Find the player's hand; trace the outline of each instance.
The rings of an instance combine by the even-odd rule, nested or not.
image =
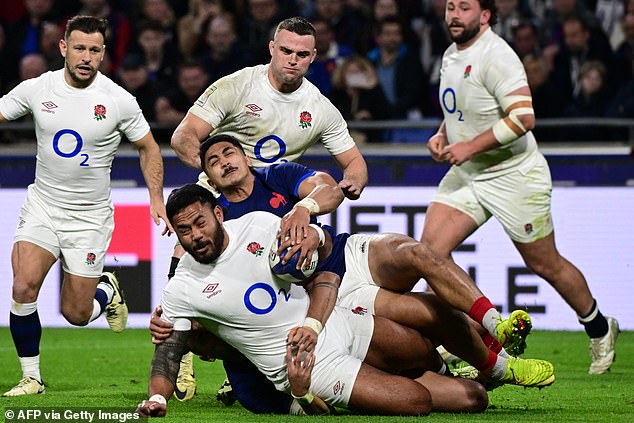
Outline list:
[[[310,261],[306,258],[311,258],[314,251],[318,249],[319,245],[319,236],[314,229],[313,231],[309,229],[306,231],[307,235],[299,244],[292,245],[289,237],[283,241],[280,238],[280,244],[277,252],[278,256],[288,249],[282,259],[282,263],[286,264],[295,253],[299,250],[300,252],[296,267],[297,269],[309,267]],[[278,235],[279,238],[282,235]]]
[[[292,394],[299,397],[306,395],[310,391],[311,375],[315,362],[315,355],[311,352],[306,352],[303,346],[301,346],[294,350],[291,345],[287,345],[286,358],[288,380],[290,384]]]
[[[447,144],[447,140],[445,136],[441,133],[437,133],[429,139],[427,143],[427,147],[430,152],[433,159],[438,162],[444,162],[445,160],[442,155],[442,150]]]
[[[300,326],[294,328],[289,331],[287,338],[287,343],[294,351],[302,347],[304,351],[309,352],[313,352],[317,343],[318,336],[317,332],[313,329],[307,326]]]
[[[151,199],[150,213],[155,225],[159,226],[162,219],[165,223],[165,227],[162,232],[163,237],[166,233],[169,237],[174,231],[173,228],[167,217],[165,205],[162,201],[152,201]]]
[[[137,407],[136,411],[140,416],[147,417],[163,417],[166,415],[166,411],[167,405],[159,403],[154,401],[144,400]]]
[[[280,234],[285,234],[289,241],[291,246],[295,245],[303,241],[308,235],[308,229],[310,222],[310,212],[306,207],[296,206],[282,217],[280,228]]]
[[[459,166],[472,157],[475,153],[472,147],[472,144],[468,142],[461,142],[446,146],[442,149],[442,157],[448,162],[453,165]]]
[[[337,184],[342,190],[345,197],[351,200],[355,200],[359,199],[364,187],[361,184],[354,181],[352,179],[344,178]]]
[[[173,324],[165,321],[160,318],[162,314],[162,310],[161,306],[157,306],[152,313],[149,327],[152,338],[152,343],[157,345],[162,343],[166,339],[168,338],[171,333],[173,328]]]

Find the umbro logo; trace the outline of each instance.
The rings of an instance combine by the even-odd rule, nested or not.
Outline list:
[[[216,291],[216,289],[219,285],[219,283],[210,283],[212,284],[208,284],[203,290],[202,293],[204,294],[208,294],[206,298],[210,298],[222,292],[222,290],[221,289]]]
[[[260,114],[256,113],[262,111],[263,109],[257,105],[253,103],[251,103],[244,106],[249,110],[245,113],[248,115],[250,115],[256,117],[260,117]]]
[[[44,101],[46,102],[42,102],[42,105],[48,109],[53,109],[58,107],[54,102],[50,101]]]

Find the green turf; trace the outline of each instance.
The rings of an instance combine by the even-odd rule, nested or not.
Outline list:
[[[530,337],[526,357],[537,357],[550,360],[555,364],[557,380],[553,386],[540,390],[508,386],[497,389],[490,394],[490,407],[485,413],[477,415],[459,415],[436,413],[425,418],[430,421],[455,422],[558,422],[634,422],[634,332],[622,332],[617,346],[618,359],[609,374],[597,376],[587,375],[589,360],[585,334],[578,332],[556,332],[538,331]],[[47,388],[45,395],[10,398],[0,398],[0,407],[113,407],[132,411],[146,395],[149,365],[153,349],[147,330],[128,330],[120,334],[98,329],[47,329],[43,332],[41,365]],[[199,386],[198,394],[192,401],[183,404],[170,400],[166,422],[274,422],[297,421],[298,417],[252,415],[237,404],[227,407],[215,400],[215,393],[224,378],[221,363],[208,364],[195,360]],[[0,328],[0,389],[6,390],[18,381],[21,375],[8,328]],[[351,416],[309,417],[310,421],[317,422],[336,420],[350,422],[412,422],[413,418]]]

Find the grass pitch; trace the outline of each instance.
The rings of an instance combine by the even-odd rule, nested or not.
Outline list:
[[[634,422],[634,332],[621,332],[617,346],[617,360],[608,374],[595,376],[587,375],[589,360],[587,337],[581,332],[563,332],[537,331],[529,337],[529,347],[525,356],[547,359],[555,364],[557,380],[553,386],[540,390],[506,386],[491,392],[489,409],[485,413],[477,415],[434,413],[425,419],[431,422],[540,422]],[[48,390],[44,395],[0,399],[0,407],[3,411],[10,407],[51,407],[57,410],[85,407],[115,408],[120,412],[134,410],[139,402],[146,398],[150,362],[153,349],[147,330],[128,330],[120,334],[98,329],[55,329],[45,328],[43,332],[41,362],[42,374]],[[302,417],[253,415],[236,403],[229,408],[215,400],[215,392],[225,378],[221,363],[210,364],[195,360],[198,383],[198,394],[189,403],[169,402],[168,415],[162,422],[272,422],[298,421]],[[3,392],[19,381],[21,373],[8,328],[0,328],[0,388]],[[419,418],[403,417],[348,416],[306,417],[313,422],[339,421],[364,423],[393,422],[408,422]]]

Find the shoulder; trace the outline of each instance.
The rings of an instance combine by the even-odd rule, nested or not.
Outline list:
[[[272,226],[279,223],[280,219],[279,217],[271,213],[263,211],[253,211],[243,215],[243,216],[224,222],[225,227],[236,233],[236,231],[240,231],[244,233],[248,231],[250,232],[257,230],[267,231]]]
[[[108,94],[114,98],[121,98],[127,100],[134,98],[130,93],[107,76],[103,74],[99,73],[97,78],[94,83],[98,84],[96,88],[103,92]]]

